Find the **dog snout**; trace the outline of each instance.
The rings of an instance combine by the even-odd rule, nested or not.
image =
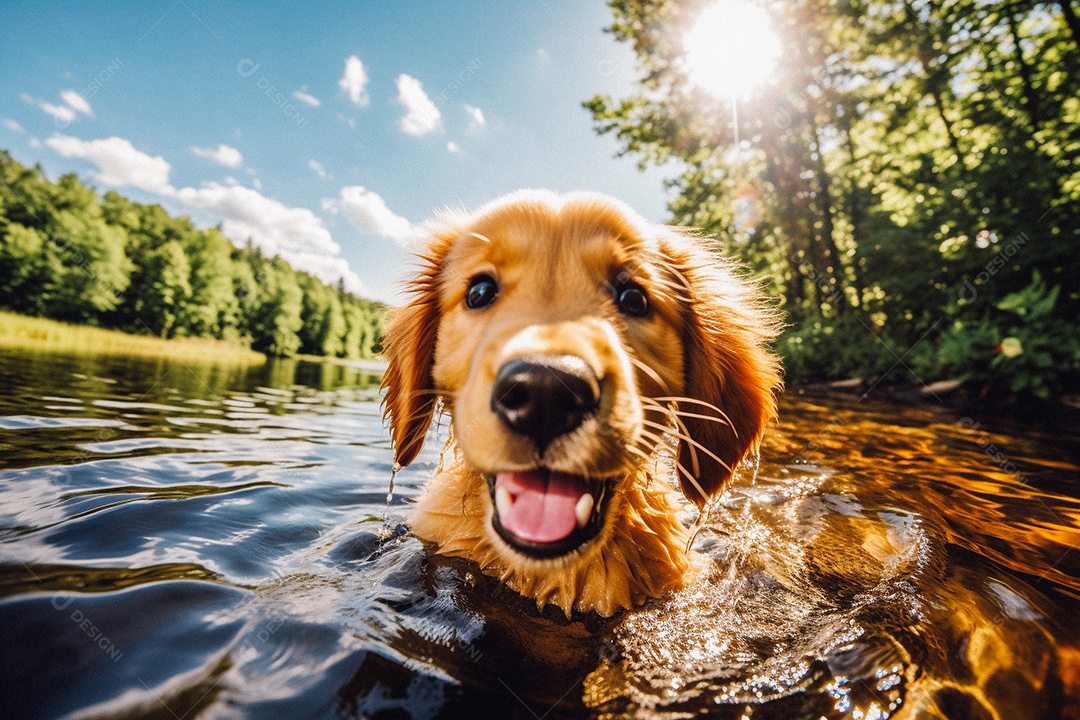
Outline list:
[[[597,410],[600,398],[599,382],[592,370],[582,359],[569,355],[541,358],[522,358],[508,361],[500,369],[492,389],[491,408],[512,431],[530,438],[541,455],[553,440],[572,431]]]

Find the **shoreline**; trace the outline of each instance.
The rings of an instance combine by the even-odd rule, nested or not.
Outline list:
[[[267,362],[267,356],[242,344],[208,338],[182,338],[164,339],[151,335],[139,335],[116,330],[63,322],[51,319],[24,315],[0,309],[0,349],[59,352],[74,354],[123,355],[144,358],[168,357],[196,361],[225,362],[244,365],[260,365]]]
[[[960,413],[982,416],[1053,422],[1066,422],[1080,427],[1080,395],[1062,394],[1046,400],[1028,396],[1021,396],[996,387],[969,383],[957,379],[936,381],[923,385],[908,383],[868,385],[861,377],[842,380],[812,382],[789,388],[786,392],[801,396],[863,398],[900,405],[937,406]]]

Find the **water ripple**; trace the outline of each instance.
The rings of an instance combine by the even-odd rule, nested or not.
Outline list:
[[[464,561],[433,555],[401,526],[408,504],[430,479],[446,429],[435,428],[419,460],[398,473],[390,507],[385,502],[394,463],[375,388],[366,370],[288,362],[243,370],[106,358],[0,356],[0,375],[9,391],[0,410],[0,606],[2,717],[138,716],[168,711],[176,716],[321,717],[412,716],[572,717],[885,718],[904,712],[926,717],[1051,717],[1061,706],[1065,671],[1080,664],[1075,616],[1080,609],[1080,502],[1060,491],[1075,485],[1078,445],[1070,435],[959,419],[937,410],[804,398],[785,399],[779,425],[770,430],[756,482],[736,482],[696,541],[703,567],[686,589],[606,621],[545,613]]]

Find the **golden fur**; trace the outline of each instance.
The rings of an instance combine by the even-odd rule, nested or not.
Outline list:
[[[398,310],[385,337],[385,403],[398,463],[408,465],[418,454],[439,401],[453,423],[438,473],[410,515],[411,529],[443,553],[466,558],[538,604],[607,616],[680,586],[688,570],[687,531],[676,517],[681,505],[673,485],[700,508],[724,491],[735,467],[758,446],[781,384],[778,362],[765,346],[777,332],[777,321],[758,290],[738,278],[733,267],[688,233],[648,224],[615,200],[587,193],[564,196],[532,191],[511,195],[468,217],[447,218],[431,232],[418,274],[409,282],[410,302]],[[610,480],[611,491],[595,538],[558,557],[533,557],[512,547],[492,528],[494,505],[486,476],[503,471],[528,471],[539,463],[551,471]],[[514,359],[541,356],[578,357],[597,379],[598,408],[577,427],[538,452],[528,439],[510,430],[492,409],[492,387],[502,366]],[[611,288],[630,280],[647,293],[649,313],[631,317],[616,307]],[[498,279],[497,300],[480,309],[465,306],[469,282],[480,275]],[[662,462],[666,436],[679,441],[675,462]]]

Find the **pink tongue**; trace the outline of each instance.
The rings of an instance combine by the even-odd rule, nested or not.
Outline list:
[[[576,527],[575,506],[585,491],[585,484],[580,480],[563,473],[536,470],[523,472],[501,472],[496,475],[496,488],[506,488],[515,499],[509,512],[498,516],[502,527],[517,537],[530,542],[549,543],[563,540],[573,532]]]

